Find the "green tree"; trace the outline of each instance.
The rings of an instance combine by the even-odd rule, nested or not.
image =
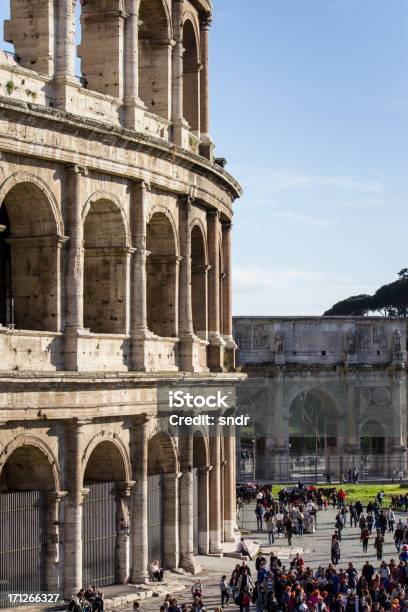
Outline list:
[[[325,312],[323,316],[365,316],[372,308],[372,296],[365,294],[361,294],[356,296],[352,296],[346,299],[340,301],[333,305],[330,309]]]

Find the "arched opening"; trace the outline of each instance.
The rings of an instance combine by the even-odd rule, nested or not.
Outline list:
[[[173,444],[169,435],[165,433],[158,433],[149,440],[148,447],[148,555],[149,564],[155,560],[159,560],[163,567],[168,569],[176,567],[178,563],[176,552],[178,548],[178,506],[177,502],[178,488],[177,462]]]
[[[208,455],[208,451],[204,436],[201,432],[195,432],[193,438],[193,534],[194,554],[208,554],[209,546],[209,502],[208,493],[209,489],[208,470],[209,460]]]
[[[200,129],[200,108],[199,103],[200,97],[199,90],[200,86],[199,75],[199,68],[198,45],[194,28],[192,21],[188,20],[184,23],[183,32],[183,45],[184,49],[183,62],[183,107],[184,117],[187,121],[192,131],[199,133]]]
[[[82,571],[84,585],[106,586],[122,582],[120,574],[120,563],[122,557],[120,547],[129,545],[119,539],[123,515],[128,511],[123,507],[126,502],[121,495],[122,489],[121,484],[126,483],[126,471],[122,455],[117,446],[112,441],[103,441],[95,447],[88,459],[84,474],[84,486],[88,491],[84,498],[82,513],[83,566]]]
[[[10,189],[3,202],[0,211],[0,324],[5,325],[13,325],[21,330],[58,331],[60,326],[60,304],[59,287],[60,265],[60,246],[56,222],[50,202],[41,188],[31,183],[23,182]]]
[[[169,39],[168,23],[162,0],[141,0],[139,16],[139,96],[149,111],[164,118],[169,120],[170,104],[170,72],[171,50]]]
[[[337,443],[338,436],[337,425],[337,411],[333,401],[327,394],[318,390],[308,390],[299,394],[292,403],[290,407],[289,428],[289,443],[292,475],[294,480],[305,479],[319,479],[328,474],[338,477],[340,470]]]
[[[0,602],[6,602],[6,593],[33,592],[47,592],[52,586],[55,568],[47,563],[48,546],[52,544],[50,540],[49,525],[52,524],[50,517],[54,511],[55,500],[50,497],[51,492],[57,489],[51,464],[46,456],[36,446],[26,445],[16,449],[7,460],[0,475],[0,531],[1,537],[0,560]],[[58,512],[51,518],[58,521]]]
[[[207,321],[208,314],[207,303],[207,268],[206,261],[205,242],[203,234],[198,225],[193,227],[191,239],[192,247],[191,259],[192,275],[192,285],[191,289],[192,299],[193,325],[194,333],[203,340],[207,340],[207,330],[208,326]]]
[[[385,429],[383,425],[377,421],[373,420],[369,420],[362,424],[360,431],[360,445],[362,477],[369,476],[392,474],[393,465],[386,465],[386,444]]]
[[[158,336],[167,337],[175,337],[177,333],[177,312],[176,291],[178,279],[178,266],[175,237],[171,223],[164,213],[155,213],[148,224],[147,229],[147,249],[149,254],[147,261],[147,317],[149,330]]]
[[[112,201],[101,199],[92,203],[86,217],[84,228],[85,253],[84,258],[84,326],[94,333],[126,333],[126,302],[127,264],[128,250],[126,244],[126,235],[123,219],[119,209]]]

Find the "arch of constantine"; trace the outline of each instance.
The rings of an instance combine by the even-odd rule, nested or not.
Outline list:
[[[231,313],[231,225],[233,201],[242,193],[239,185],[215,159],[209,131],[208,84],[208,32],[212,17],[210,0],[82,0],[79,7],[75,0],[11,0],[11,19],[4,24],[5,39],[14,45],[15,55],[0,51],[0,514],[1,519],[0,592],[60,592],[69,597],[85,584],[103,585],[147,580],[149,562],[159,558],[165,568],[197,569],[196,554],[221,553],[224,541],[235,541],[235,464],[234,427],[222,428],[212,437],[206,427],[191,429],[183,437],[160,417],[162,388],[222,389],[233,389],[245,376],[236,373]],[[82,75],[76,76],[76,11],[80,10],[81,38],[78,48]]]
[[[360,478],[397,478],[401,471],[407,474],[407,378],[406,321],[402,319],[386,319],[379,317],[346,318],[326,317],[235,317],[234,322],[234,337],[238,347],[238,362],[242,370],[248,374],[248,381],[238,392],[239,409],[252,418],[252,428],[241,429],[237,447],[238,479],[278,480],[285,482],[330,477],[338,479],[342,473],[347,477],[349,470],[358,470]]]

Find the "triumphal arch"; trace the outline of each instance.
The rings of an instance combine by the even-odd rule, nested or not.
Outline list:
[[[197,569],[195,554],[221,554],[224,541],[235,541],[235,474],[234,427],[218,428],[212,437],[205,427],[191,428],[182,436],[159,417],[167,388],[220,390],[233,388],[244,377],[236,373],[231,318],[231,225],[233,201],[242,193],[238,184],[224,169],[224,159],[216,160],[209,130],[208,43],[212,14],[210,0],[10,0],[10,18],[4,25],[4,39],[14,45],[14,53],[0,52],[0,515],[1,519],[0,592],[48,591],[70,596],[82,586],[146,581],[150,560],[159,558],[165,568]]]
[[[407,477],[407,378],[406,321],[402,319],[387,319],[379,317],[346,318],[324,317],[235,317],[234,322],[234,337],[239,348],[238,359],[240,366],[248,375],[248,383],[239,390],[239,405],[242,412],[251,416],[252,427],[241,429],[237,449],[240,480],[262,479],[287,482],[299,480],[330,479],[357,475],[359,479]]]

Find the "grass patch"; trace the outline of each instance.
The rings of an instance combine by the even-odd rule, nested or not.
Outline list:
[[[383,506],[388,506],[390,504],[392,496],[403,495],[408,492],[408,483],[380,484],[357,484],[355,485],[346,483],[343,485],[336,484],[331,486],[338,488],[342,487],[345,491],[347,495],[346,500],[347,503],[353,503],[359,500],[364,504],[374,500],[377,493],[382,490],[384,491],[384,497]],[[274,497],[277,497],[279,491],[283,488],[288,487],[292,487],[293,483],[291,484],[281,484],[273,485],[272,490]],[[324,487],[328,487],[331,485],[317,485]]]

